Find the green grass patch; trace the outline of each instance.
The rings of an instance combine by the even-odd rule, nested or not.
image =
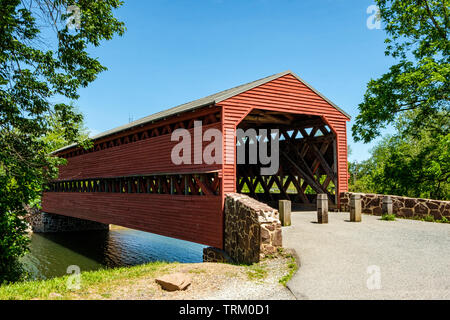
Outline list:
[[[124,267],[112,269],[104,269],[95,271],[83,272],[81,274],[80,289],[76,290],[72,290],[68,288],[68,280],[70,276],[59,277],[46,280],[32,281],[28,281],[5,285],[0,286],[0,300],[18,300],[41,299],[57,299],[88,298],[92,294],[97,294],[106,298],[111,296],[110,292],[119,286],[123,286],[139,278],[150,277],[165,273],[171,270],[177,263],[157,262],[153,262],[147,264],[130,267]]]
[[[416,219],[427,222],[446,223],[450,223],[450,222],[446,217],[442,217],[442,219],[435,219],[433,215],[427,215],[423,217],[419,217]]]
[[[402,217],[402,219],[410,219],[415,220],[428,222],[443,223],[450,223],[450,221],[448,218],[444,217],[443,217],[440,219],[435,219],[433,215],[428,215],[424,216],[420,216],[406,217],[407,218]]]
[[[450,220],[445,217],[441,217],[443,218],[439,220],[436,220],[436,222],[441,223],[450,223]]]
[[[284,286],[286,286],[288,281],[292,278],[296,271],[297,271],[298,267],[296,260],[294,256],[290,254],[285,255],[285,256],[288,260],[287,264],[288,272],[288,273],[279,280],[279,284],[280,283]]]
[[[449,219],[445,217],[442,217],[442,219],[435,219],[433,215],[426,215],[426,216],[420,219],[420,220],[428,222],[445,223],[450,223]]]
[[[395,221],[396,219],[396,218],[395,214],[384,214],[381,216],[381,220],[388,221]]]
[[[206,270],[202,269],[194,269],[187,271],[192,274],[199,274],[206,273]]]
[[[247,273],[248,278],[251,280],[261,280],[267,277],[268,271],[267,271],[265,266],[258,264],[253,264],[253,265],[246,267],[248,268]]]

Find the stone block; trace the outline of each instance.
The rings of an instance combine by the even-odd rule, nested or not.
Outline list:
[[[278,211],[265,204],[247,196],[241,194],[231,193],[226,195],[225,202],[225,211],[224,250],[234,262],[249,264],[259,261],[260,257],[276,249],[281,240],[281,225]]]
[[[191,278],[187,275],[183,273],[175,273],[173,274],[165,275],[161,277],[155,279],[155,280],[164,290],[169,291],[186,290],[187,288],[191,283]]]
[[[277,229],[273,234],[272,244],[277,247],[281,247],[282,245],[282,231],[281,229]]]
[[[386,201],[386,197],[390,197],[392,202],[392,213],[398,216],[407,218],[414,217],[420,218],[430,214],[434,216],[449,217],[450,215],[450,201],[435,200],[416,198],[412,198],[400,196],[391,196],[372,194],[361,194],[361,209],[363,213],[378,215],[389,212],[391,210],[382,202]],[[350,210],[350,206],[346,204],[354,193],[345,192],[340,193],[341,211]],[[376,197],[381,201],[373,201]],[[437,213],[438,210],[439,216]]]
[[[48,233],[69,232],[84,231],[105,230],[109,230],[109,225],[94,221],[81,219],[67,216],[42,212],[35,208],[27,208],[27,213],[26,220],[29,226],[29,230],[36,233]]]
[[[212,247],[208,247],[203,249],[203,262],[225,263],[232,263],[234,262],[228,254],[224,251],[220,249]]]

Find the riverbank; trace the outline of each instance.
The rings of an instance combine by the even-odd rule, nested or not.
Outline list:
[[[295,260],[291,254],[281,252],[275,256],[266,258],[259,263],[248,266],[213,263],[177,263],[155,262],[137,266],[93,271],[81,273],[80,288],[71,290],[68,286],[69,276],[59,277],[47,280],[26,282],[0,286],[0,300],[74,300],[105,299],[119,300],[152,299],[293,299],[292,293],[284,286],[296,270]],[[163,290],[155,282],[156,277],[177,272],[188,273],[193,282],[185,291],[169,292]]]
[[[188,263],[202,263],[203,246],[202,245],[130,229],[114,227],[107,231],[98,231],[51,233],[34,233],[30,235],[30,251],[21,260],[31,280],[43,280],[66,275],[68,266],[77,265],[81,271],[94,271],[109,268],[116,268],[140,265],[157,261]]]

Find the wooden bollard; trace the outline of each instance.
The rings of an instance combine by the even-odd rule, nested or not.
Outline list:
[[[393,214],[393,204],[391,196],[385,196],[383,197],[382,208],[382,213],[385,214],[389,214],[389,215]]]
[[[287,200],[279,200],[279,210],[281,225],[284,226],[290,226],[291,224],[291,201]]]
[[[328,196],[325,194],[318,194],[317,197],[317,219],[319,224],[324,224],[328,223]]]
[[[357,194],[352,194],[350,200],[350,221],[353,222],[361,222],[361,195]]]

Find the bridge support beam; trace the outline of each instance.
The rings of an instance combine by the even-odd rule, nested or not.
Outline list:
[[[66,216],[41,212],[37,210],[33,210],[29,214],[27,218],[31,231],[37,233],[46,233],[69,232],[83,231],[100,230],[109,230],[109,225],[93,221],[87,220]]]

